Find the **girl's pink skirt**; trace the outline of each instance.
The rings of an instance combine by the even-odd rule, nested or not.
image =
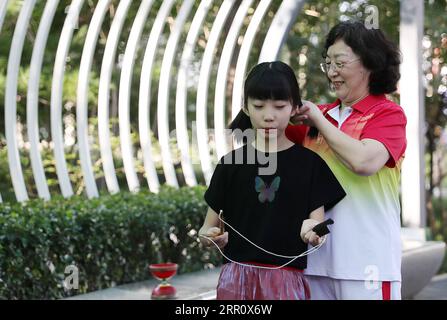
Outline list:
[[[273,266],[256,263],[253,267],[247,266],[243,266],[233,263],[226,263],[222,268],[217,288],[217,300],[310,300],[310,291],[309,286],[301,270],[289,267],[274,270],[258,268],[255,265],[268,266]]]

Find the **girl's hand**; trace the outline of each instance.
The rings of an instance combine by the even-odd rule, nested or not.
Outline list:
[[[303,104],[297,111],[295,115],[291,118],[292,123],[296,124],[294,125],[299,125],[316,126],[315,123],[319,118],[323,116],[318,106],[311,102],[306,100],[302,100]]]
[[[221,233],[221,229],[217,227],[212,227],[207,230],[204,234],[198,234],[207,237],[214,241],[218,246],[219,248],[223,248],[228,242],[228,232]],[[203,237],[199,237],[202,244],[206,246],[207,247],[214,246],[214,244],[209,240]]]
[[[303,239],[303,240],[305,243],[309,243],[313,246],[315,246],[319,245],[322,241],[321,237],[320,237],[313,231],[308,231],[310,232],[306,233]]]
[[[321,243],[322,239],[311,229],[314,227],[321,222],[320,221],[312,219],[307,219],[305,220],[304,220],[302,225],[300,235],[304,243],[309,243],[313,246],[315,246]]]

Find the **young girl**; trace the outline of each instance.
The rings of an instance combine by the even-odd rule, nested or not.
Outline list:
[[[204,223],[199,232],[201,241],[207,246],[213,245],[209,239],[213,240],[220,248],[224,248],[224,254],[235,263],[225,259],[217,287],[217,299],[309,299],[310,295],[308,285],[302,273],[306,266],[306,257],[296,259],[283,268],[278,268],[293,259],[281,256],[296,256],[308,249],[306,243],[319,244],[321,239],[310,229],[324,220],[324,210],[332,207],[346,195],[344,191],[324,161],[315,153],[290,141],[284,134],[290,118],[302,104],[296,78],[292,69],[285,63],[277,61],[258,64],[249,72],[244,85],[244,105],[242,110],[230,125],[234,133],[239,130],[254,130],[253,134],[256,138],[224,156],[216,167],[212,179],[204,197],[209,207]],[[222,211],[225,223],[233,227],[223,234],[218,214]],[[267,166],[274,171],[265,174]]]

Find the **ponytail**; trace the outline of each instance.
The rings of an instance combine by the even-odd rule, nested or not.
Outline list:
[[[242,131],[244,131],[252,128],[252,124],[249,116],[242,110],[240,110],[234,120],[230,123],[229,127],[232,131],[233,132],[238,129]]]
[[[232,132],[234,138],[237,142],[238,143],[244,143],[242,144],[249,143],[253,138],[254,140],[254,136],[251,136],[250,133],[247,134],[246,130],[251,129],[252,129],[252,124],[249,116],[242,110],[240,110],[234,120],[230,123],[229,127]],[[245,136],[246,140],[243,140]]]
[[[311,138],[313,139],[317,137],[319,133],[319,130],[315,127],[311,126],[309,130],[307,135]]]

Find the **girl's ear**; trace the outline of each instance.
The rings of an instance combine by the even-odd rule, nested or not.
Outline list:
[[[298,108],[298,105],[297,107],[292,109],[290,116],[291,117],[295,116],[297,112]]]
[[[242,111],[248,116],[249,116],[248,108],[247,110],[245,107],[246,106],[242,107]]]

